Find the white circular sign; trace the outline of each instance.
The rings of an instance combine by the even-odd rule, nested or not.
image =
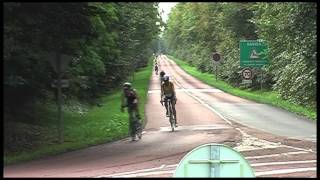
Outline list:
[[[253,75],[252,70],[250,68],[246,68],[242,70],[242,78],[246,80],[248,80],[252,79]]]

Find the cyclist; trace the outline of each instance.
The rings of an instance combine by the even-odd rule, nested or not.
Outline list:
[[[167,118],[169,116],[168,113],[168,99],[171,99],[173,110],[173,111],[175,118],[176,122],[175,126],[177,127],[177,125],[176,112],[175,105],[177,100],[175,91],[173,83],[169,81],[169,76],[165,75],[163,79],[163,83],[161,85],[161,105],[163,101],[165,102],[166,114]]]
[[[154,63],[157,64],[158,62],[158,56],[157,54],[154,60]]]
[[[131,83],[127,82],[123,84],[123,92],[121,98],[122,98],[121,107],[121,112],[124,112],[124,109],[126,106],[129,114],[129,128],[130,134],[132,138],[132,141],[136,141],[135,140],[137,133],[138,135],[137,128],[141,128],[140,117],[138,106],[138,95],[136,90],[132,88],[132,87]],[[141,134],[140,137],[138,138],[141,138]],[[132,116],[135,115],[135,117]]]
[[[155,67],[155,72],[157,76],[158,74],[158,64],[156,62]]]
[[[165,73],[163,70],[160,72],[160,86],[162,84]]]

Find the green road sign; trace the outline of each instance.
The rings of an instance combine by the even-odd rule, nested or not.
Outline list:
[[[178,165],[173,176],[176,177],[255,177],[253,170],[247,161],[241,154],[229,147],[225,145],[217,144],[206,144],[198,147],[194,149],[186,155],[183,158]]]
[[[268,62],[266,54],[267,48],[266,44],[263,41],[259,40],[240,40],[240,67],[255,67],[260,68],[265,65],[268,65]]]

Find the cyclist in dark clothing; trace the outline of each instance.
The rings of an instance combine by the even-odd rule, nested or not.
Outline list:
[[[158,64],[155,64],[155,72],[157,76],[158,74]]]
[[[121,111],[124,112],[124,108],[126,107],[128,108],[129,118],[129,126],[130,134],[132,138],[132,141],[135,141],[136,135],[138,135],[140,139],[141,138],[141,134],[139,135],[137,131],[137,128],[141,128],[140,115],[138,107],[138,97],[137,92],[134,88],[133,90],[131,83],[127,82],[123,84],[123,91],[122,96]]]
[[[160,73],[160,87],[162,83],[164,78],[165,72],[162,70]]]

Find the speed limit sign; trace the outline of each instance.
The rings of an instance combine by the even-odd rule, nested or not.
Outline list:
[[[251,80],[253,76],[253,73],[251,69],[250,68],[246,68],[242,70],[242,78],[245,80]]]

